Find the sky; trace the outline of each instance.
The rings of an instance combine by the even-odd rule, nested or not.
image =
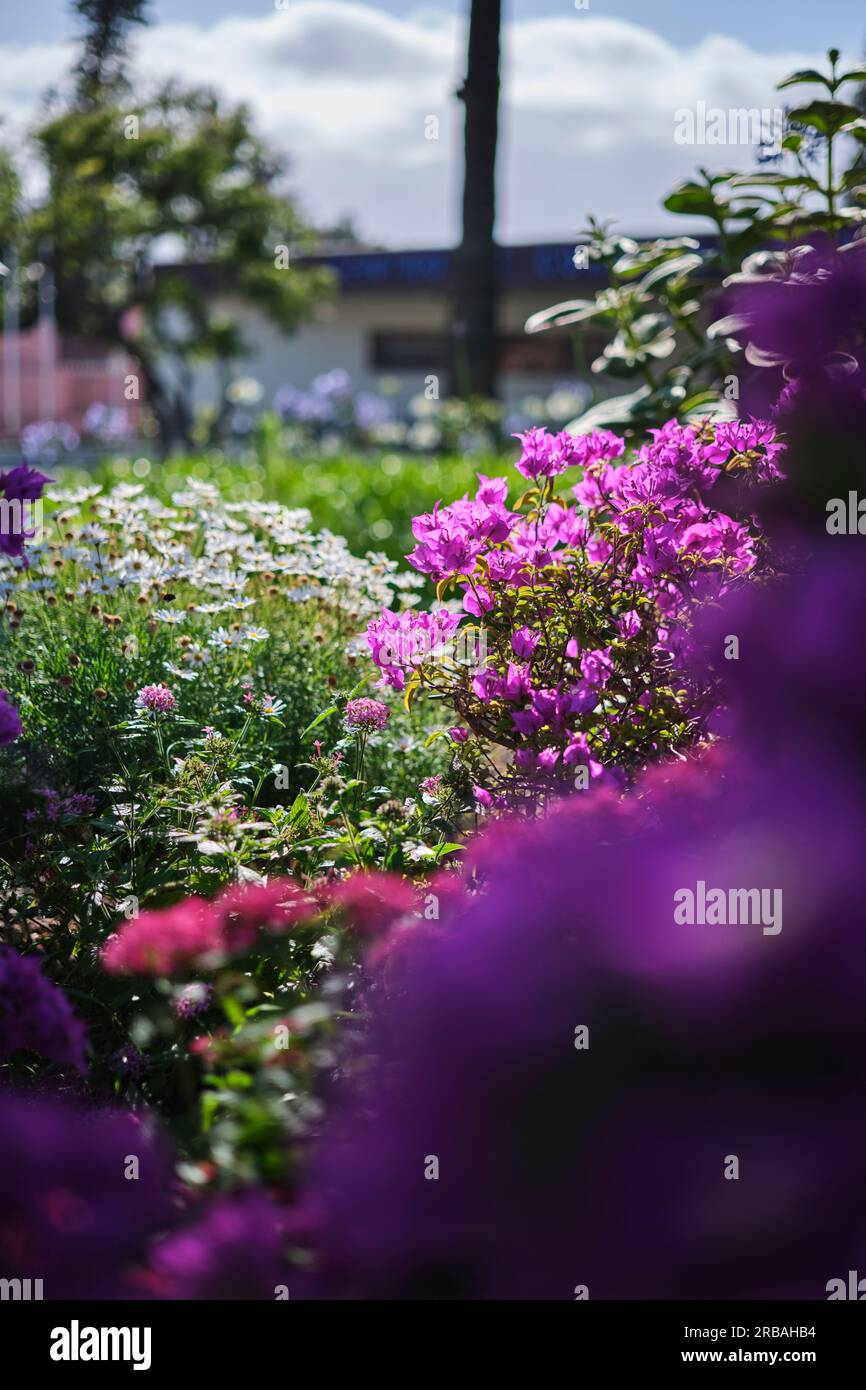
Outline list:
[[[504,0],[503,91],[499,157],[497,238],[505,244],[572,239],[589,214],[616,218],[621,230],[635,234],[669,230],[681,224],[659,207],[665,191],[697,167],[744,167],[752,162],[749,148],[681,145],[674,138],[678,112],[704,102],[708,108],[772,108],[781,104],[773,85],[791,69],[817,64],[832,43],[857,61],[866,43],[866,17],[861,0],[825,0],[819,5],[789,0],[728,0],[721,6],[695,0],[588,0]],[[292,187],[306,215],[319,226],[351,213],[361,235],[391,247],[447,246],[458,239],[463,109],[454,96],[465,64],[466,0],[151,0],[151,25],[137,32],[134,50],[137,72],[151,83],[171,75],[217,87],[227,100],[247,102],[260,132],[290,156]],[[20,141],[46,87],[61,80],[74,54],[75,18],[65,0],[40,0],[38,5],[6,7],[0,44],[0,112],[6,119],[6,140]]]

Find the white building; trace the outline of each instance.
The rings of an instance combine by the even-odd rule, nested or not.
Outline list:
[[[336,293],[290,336],[278,330],[258,308],[219,290],[211,291],[214,302],[237,324],[251,352],[233,365],[232,377],[252,377],[264,387],[262,404],[270,403],[277,388],[288,383],[305,391],[316,377],[337,367],[347,370],[356,389],[375,390],[384,376],[400,380],[400,396],[408,397],[424,387],[425,377],[447,373],[451,251],[354,251],[305,257],[306,263],[330,266],[336,280]],[[525,320],[534,312],[562,300],[586,295],[589,282],[599,281],[597,270],[575,270],[573,243],[499,248],[500,388],[506,402],[544,391],[565,380],[574,380],[585,373],[575,359],[572,335],[563,330],[528,337],[524,332]],[[205,364],[194,373],[193,395],[195,406],[219,400],[223,384],[215,367]],[[207,269],[190,268],[189,274],[199,274],[206,293]]]

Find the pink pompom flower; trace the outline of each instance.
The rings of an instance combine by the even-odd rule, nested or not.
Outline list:
[[[161,715],[173,712],[177,703],[176,698],[169,688],[162,683],[145,685],[138,693],[136,697],[136,705],[140,709],[154,715]]]

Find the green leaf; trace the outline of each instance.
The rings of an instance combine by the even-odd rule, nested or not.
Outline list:
[[[777,84],[777,91],[800,83],[819,84],[830,90],[830,80],[815,69],[804,69],[793,72]]]
[[[567,425],[568,431],[575,434],[588,433],[598,428],[614,424],[628,424],[641,405],[652,393],[649,385],[644,385],[631,393],[615,397],[599,402]]]
[[[225,994],[220,1001],[224,1012],[231,1023],[236,1027],[241,1027],[245,1020],[244,1012],[238,1001],[231,995]]]
[[[248,1073],[242,1072],[234,1069],[225,1076],[225,1085],[235,1090],[249,1089],[252,1085],[252,1079]]]
[[[733,401],[722,400],[712,391],[702,391],[683,401],[680,410],[680,414],[685,420],[711,418],[717,421],[722,420],[734,420],[738,417],[736,405]]]
[[[638,288],[643,293],[659,282],[671,278],[684,276],[697,269],[703,265],[703,256],[695,253],[690,253],[671,258],[656,267],[640,280]]]
[[[218,1112],[220,1107],[220,1097],[212,1092],[204,1092],[201,1097],[202,1130],[206,1133],[209,1131]]]
[[[635,252],[621,256],[613,265],[614,274],[622,278],[637,276],[651,269],[665,261],[673,259],[688,251],[699,251],[700,244],[696,239],[688,237],[659,239],[641,247]]]
[[[843,125],[840,129],[839,133],[851,136],[862,143],[866,143],[866,119],[859,117],[859,118]]]
[[[779,173],[756,173],[737,175],[730,180],[732,188],[747,187],[763,187],[783,189],[792,188],[804,188],[814,191],[820,191],[820,186],[815,179],[802,174],[793,175],[787,175]]]
[[[566,301],[535,313],[525,322],[524,331],[528,334],[539,332],[552,327],[561,327],[585,321],[608,311],[607,307],[595,300],[579,300]]]
[[[818,130],[823,135],[835,135],[845,124],[859,120],[862,115],[858,108],[841,102],[816,100],[803,107],[795,108],[789,112],[789,120],[803,124]]]
[[[663,206],[670,212],[698,216],[702,215],[717,220],[727,211],[727,203],[716,198],[711,187],[693,180],[685,180],[676,186],[664,201]]]
[[[317,716],[303,731],[300,736],[302,741],[317,727],[327,718],[338,711],[338,705],[331,705]]]

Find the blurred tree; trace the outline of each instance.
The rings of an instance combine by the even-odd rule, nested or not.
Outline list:
[[[73,0],[73,8],[84,21],[83,51],[76,68],[79,99],[86,101],[98,100],[105,89],[119,84],[124,78],[129,25],[146,23],[146,0]]]
[[[167,82],[149,96],[134,96],[123,74],[123,39],[130,22],[143,19],[143,5],[80,0],[75,6],[89,22],[72,96],[49,104],[31,140],[44,176],[44,192],[28,205],[3,193],[16,187],[0,154],[0,261],[5,247],[14,244],[20,263],[50,263],[56,288],[55,310],[60,331],[126,350],[137,358],[163,443],[189,442],[192,368],[202,361],[214,362],[226,378],[230,364],[247,350],[233,313],[215,306],[215,292],[228,304],[244,301],[258,305],[276,324],[289,330],[331,283],[327,270],[298,268],[293,259],[310,237],[285,189],[286,163],[255,135],[247,108],[226,108],[215,93]],[[32,321],[34,284],[24,281],[24,322]]]
[[[492,397],[496,394],[497,362],[497,297],[494,232],[495,218],[495,168],[498,126],[501,0],[472,0],[471,7],[466,81],[457,94],[465,103],[464,174],[462,213],[462,241],[455,254],[452,323],[454,362],[452,389],[460,395]]]

